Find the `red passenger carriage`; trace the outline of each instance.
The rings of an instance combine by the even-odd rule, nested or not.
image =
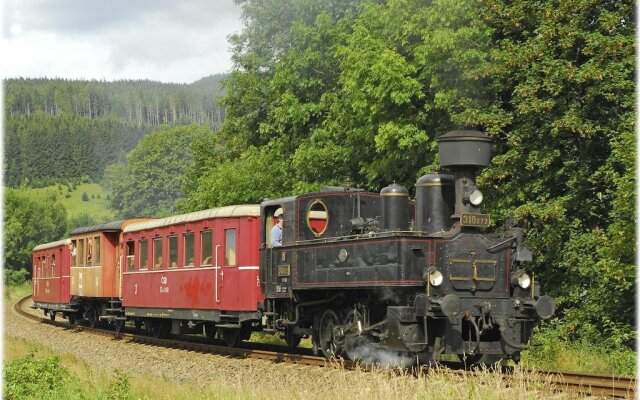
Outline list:
[[[123,254],[122,303],[127,317],[146,324],[154,335],[162,336],[170,332],[177,333],[186,326],[199,326],[204,321],[209,328],[217,327],[232,342],[248,335],[252,321],[258,320],[258,303],[263,300],[259,277],[260,205],[243,205],[223,207],[134,224],[125,228],[123,232]]]
[[[36,246],[33,251],[33,294],[34,308],[39,308],[44,309],[45,315],[49,314],[51,319],[55,320],[56,312],[63,312],[67,310],[71,299],[70,288],[70,274],[71,252],[69,246],[72,242],[68,239],[58,241]]]

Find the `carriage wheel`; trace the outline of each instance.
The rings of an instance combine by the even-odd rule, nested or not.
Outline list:
[[[155,319],[149,323],[149,331],[150,335],[156,338],[165,338],[169,335],[171,326],[171,320]]]
[[[96,309],[94,308],[92,308],[89,312],[89,325],[91,328],[95,328],[97,324],[98,320],[98,313]]]
[[[204,328],[204,335],[209,339],[214,339],[216,331],[215,324],[214,322],[206,322],[203,324]]]
[[[326,358],[336,357],[340,355],[341,351],[340,346],[338,345],[334,336],[334,328],[341,325],[341,320],[334,310],[329,309],[324,312],[320,318],[319,328],[317,332],[318,339],[317,342],[319,348]]]
[[[68,321],[70,325],[74,325],[75,323],[75,315],[73,314],[69,314],[68,317]]]
[[[115,320],[114,324],[115,332],[119,334],[123,332],[124,330],[125,321],[123,320]]]
[[[141,319],[137,319],[134,321],[134,325],[135,329],[140,330],[142,326],[142,321]]]
[[[223,338],[228,347],[237,347],[240,343],[242,339],[243,335],[243,334],[240,329],[234,329],[226,328],[224,329],[223,330]]]
[[[294,332],[294,327],[292,326],[288,326],[285,331],[285,340],[289,349],[294,349],[298,347],[301,341],[302,337],[302,335],[292,333]]]
[[[55,321],[56,317],[56,312],[53,311],[49,313],[49,316],[51,321]]]

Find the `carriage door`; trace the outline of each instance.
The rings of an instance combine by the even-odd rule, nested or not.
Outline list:
[[[222,222],[222,230],[220,235],[217,235],[218,242],[217,251],[218,268],[216,270],[218,277],[217,281],[218,287],[218,292],[219,308],[223,310],[239,310],[238,275],[238,238],[239,236],[238,221]]]

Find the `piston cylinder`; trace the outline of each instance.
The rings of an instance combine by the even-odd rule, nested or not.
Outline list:
[[[384,230],[397,230],[404,231],[409,230],[409,226],[411,217],[411,208],[409,202],[409,194],[406,188],[396,183],[394,183],[381,190],[382,210],[382,215],[381,228]]]
[[[452,222],[451,216],[453,213],[455,202],[455,196],[453,184],[453,175],[437,173],[429,173],[419,178],[416,184],[416,230],[428,233],[435,233],[449,230],[452,226]]]

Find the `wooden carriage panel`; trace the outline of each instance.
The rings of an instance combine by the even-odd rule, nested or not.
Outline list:
[[[120,296],[120,279],[121,274],[120,261],[120,240],[123,228],[130,224],[147,220],[145,219],[132,219],[134,220],[118,221],[77,229],[72,232],[71,239],[75,254],[72,258],[71,275],[71,294],[75,296],[103,298],[115,298]]]

